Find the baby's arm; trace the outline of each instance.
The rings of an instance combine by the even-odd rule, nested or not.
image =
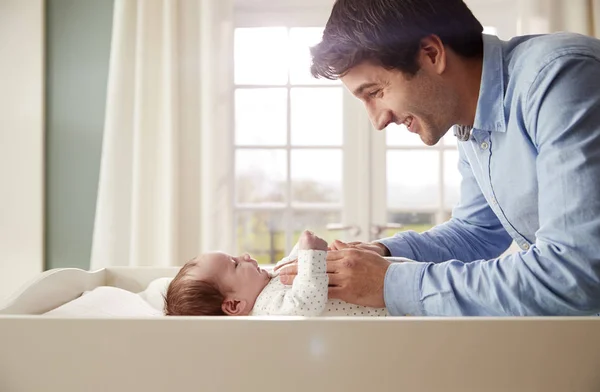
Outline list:
[[[298,273],[290,290],[286,291],[282,299],[281,306],[277,311],[277,315],[317,316],[321,314],[325,308],[328,298],[328,276],[326,270],[327,243],[323,240],[309,232],[305,231],[301,236],[297,246],[298,248]]]
[[[275,268],[276,268],[281,265],[285,264],[298,258],[298,251],[299,243],[296,243],[296,244],[291,251],[289,255],[283,258],[278,262],[276,263]]]

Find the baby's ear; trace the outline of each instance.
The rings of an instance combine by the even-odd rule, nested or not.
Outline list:
[[[247,315],[246,308],[247,302],[243,300],[230,299],[226,299],[222,304],[222,308],[223,312],[229,316],[240,316]]]

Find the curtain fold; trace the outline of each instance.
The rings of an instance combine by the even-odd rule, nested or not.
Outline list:
[[[209,1],[187,0],[115,0],[104,136],[90,269],[112,266],[163,266],[180,265],[208,245],[203,243],[202,218],[203,165],[202,157],[204,129],[217,127],[213,103],[223,99],[220,90],[213,87],[213,79],[226,80],[228,67],[221,63],[225,57],[215,55],[215,47],[230,48],[232,35],[232,0]],[[216,42],[209,46],[200,44],[208,38]],[[223,68],[221,76],[210,73]]]

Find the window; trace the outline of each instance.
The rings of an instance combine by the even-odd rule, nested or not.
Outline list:
[[[387,221],[403,225],[398,229],[388,229],[379,236],[393,235],[396,231],[413,230],[421,232],[449,219],[453,207],[459,200],[460,175],[457,168],[458,157],[457,142],[451,129],[436,146],[430,147],[423,144],[418,135],[410,133],[406,130],[404,125],[393,125],[386,127],[386,183]]]
[[[323,28],[307,27],[247,27],[235,29],[234,39],[235,123],[234,129],[235,171],[234,196],[235,244],[238,252],[250,252],[260,263],[275,263],[289,251],[303,229],[308,228],[327,235],[326,224],[340,221],[343,198],[342,182],[343,148],[342,88],[340,83],[314,79],[309,72],[310,63],[309,48],[320,40]]]

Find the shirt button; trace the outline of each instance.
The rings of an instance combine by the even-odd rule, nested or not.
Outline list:
[[[524,243],[526,244],[523,244],[523,248],[524,250],[528,250],[530,249],[530,245],[528,243]]]
[[[482,142],[480,146],[481,148],[481,149],[485,150],[488,149],[489,145],[487,142]]]
[[[497,200],[494,198],[492,198],[491,201],[493,205],[497,205]]]

